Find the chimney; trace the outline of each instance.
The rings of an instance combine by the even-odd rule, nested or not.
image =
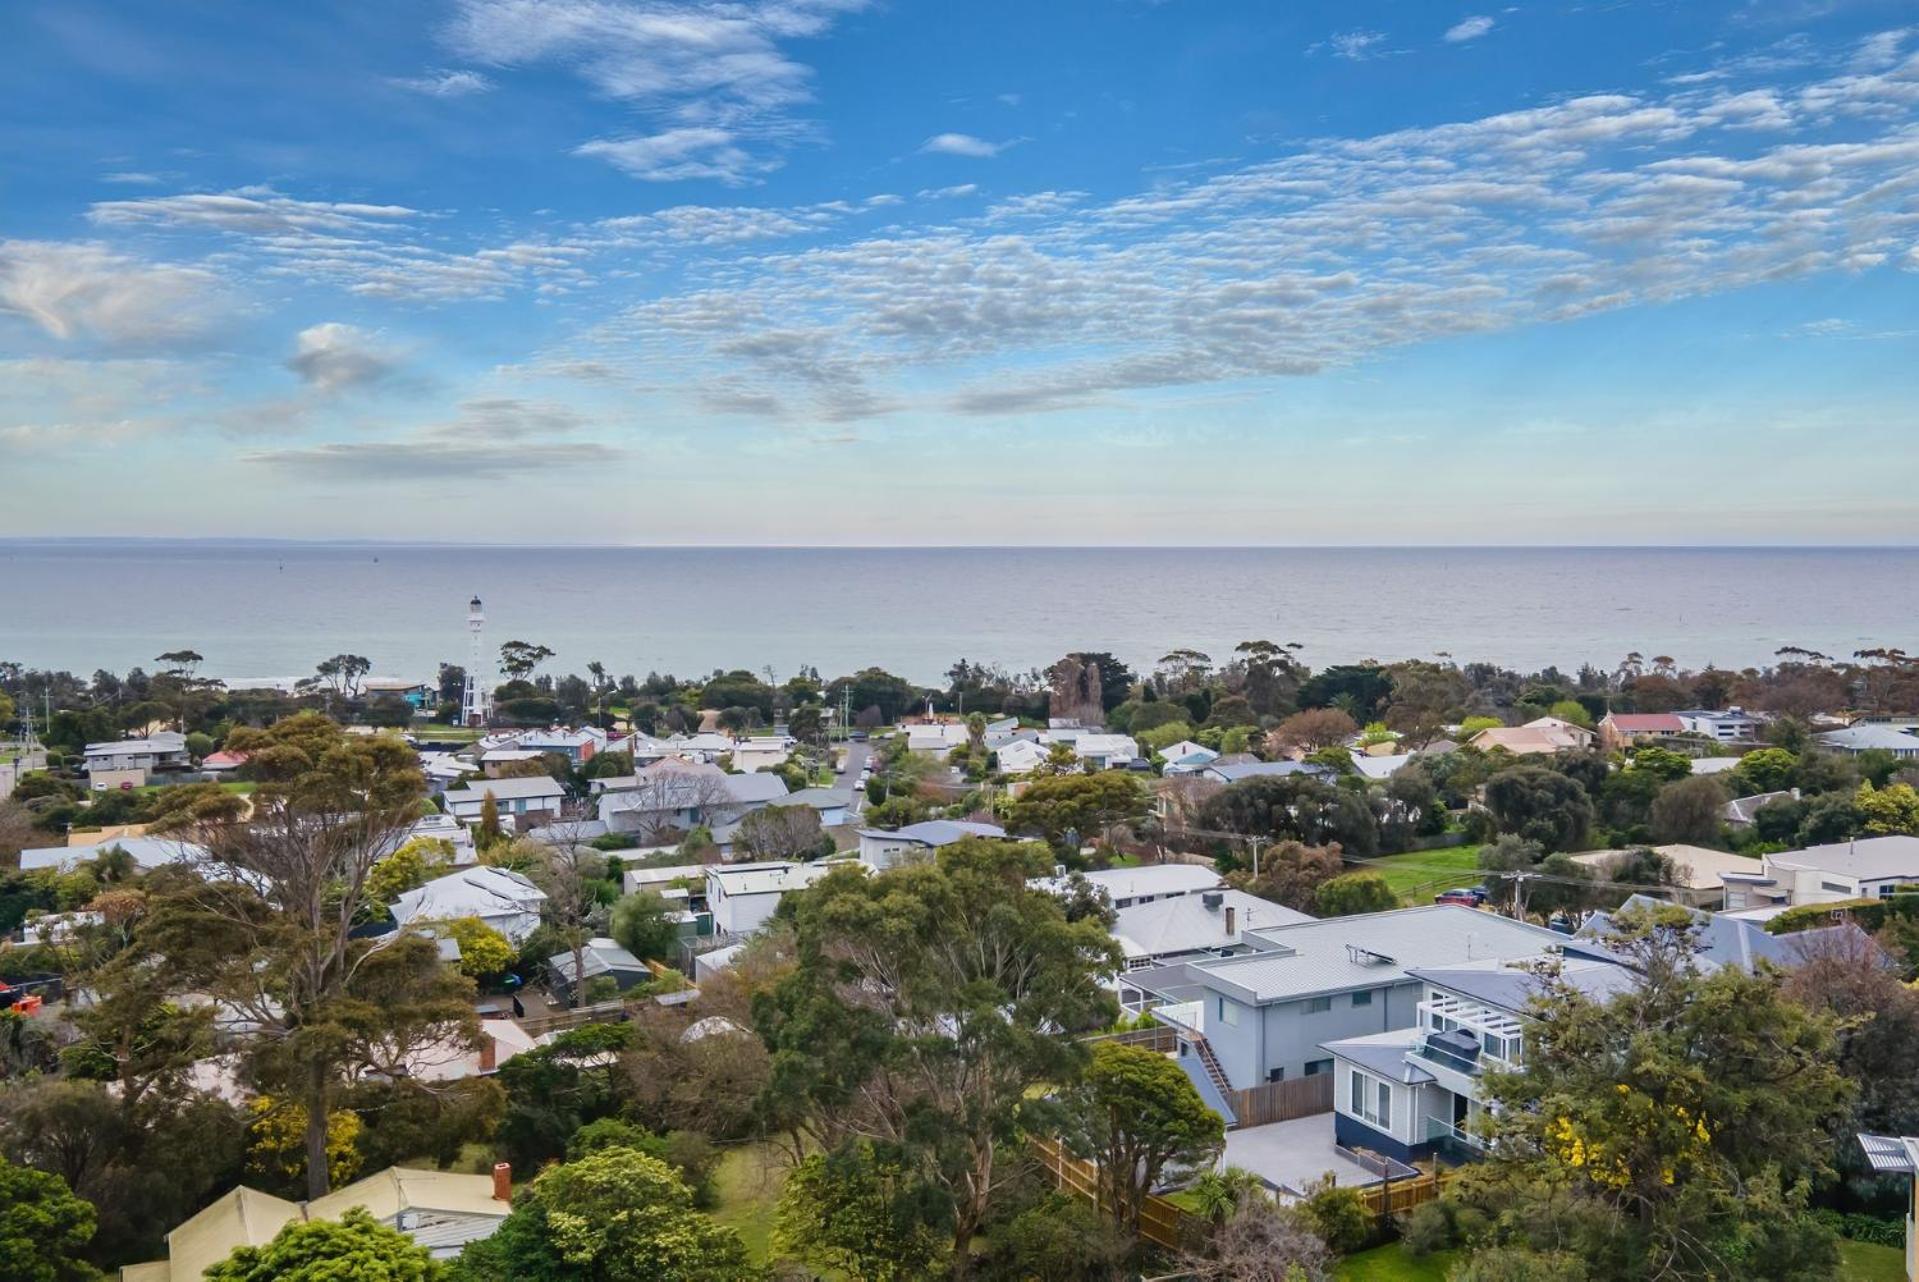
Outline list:
[[[1225,907],[1224,914],[1225,936],[1230,939],[1235,936],[1236,908],[1230,905]]]
[[[481,1034],[482,1043],[479,1053],[478,1072],[482,1074],[493,1073],[497,1068],[497,1041],[491,1033],[483,1030]]]
[[[492,1167],[493,1187],[493,1199],[510,1203],[512,1198],[512,1168],[509,1163],[499,1162]]]

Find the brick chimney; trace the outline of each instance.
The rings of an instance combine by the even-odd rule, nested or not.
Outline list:
[[[478,1071],[483,1074],[495,1072],[497,1068],[497,1055],[498,1045],[494,1035],[482,1029],[481,1036],[482,1043],[479,1052]]]
[[[495,1163],[492,1169],[493,1185],[493,1199],[510,1203],[512,1196],[512,1167],[508,1162]]]
[[[1227,905],[1224,910],[1224,917],[1225,935],[1229,940],[1235,936],[1236,910],[1235,906]]]

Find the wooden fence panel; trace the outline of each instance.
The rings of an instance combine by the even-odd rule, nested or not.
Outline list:
[[[1141,1207],[1139,1232],[1142,1238],[1169,1249],[1184,1249],[1203,1239],[1208,1227],[1205,1222],[1166,1198],[1148,1193]],[[1034,1138],[1030,1144],[1061,1189],[1085,1200],[1101,1210],[1109,1210],[1101,1195],[1096,1164],[1073,1157],[1055,1139]]]
[[[1439,1197],[1447,1178],[1431,1170],[1422,1170],[1418,1176],[1392,1180],[1387,1184],[1371,1186],[1357,1190],[1371,1213],[1376,1216],[1383,1214],[1398,1215]]]
[[[1229,1101],[1240,1128],[1269,1124],[1325,1113],[1333,1110],[1334,1074],[1324,1073],[1313,1076],[1296,1078],[1232,1092]]]

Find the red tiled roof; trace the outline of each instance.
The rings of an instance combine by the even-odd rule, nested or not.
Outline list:
[[[1680,733],[1684,726],[1675,714],[1667,713],[1635,714],[1631,713],[1611,713],[1608,719],[1617,730],[1632,733]]]

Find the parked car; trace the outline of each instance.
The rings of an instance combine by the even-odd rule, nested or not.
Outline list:
[[[1483,906],[1489,896],[1483,886],[1453,888],[1435,895],[1434,902],[1438,904],[1456,904],[1473,907]]]

